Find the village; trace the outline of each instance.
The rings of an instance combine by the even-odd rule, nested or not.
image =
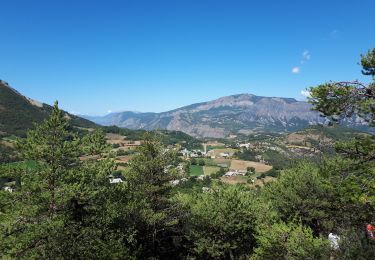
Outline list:
[[[229,184],[243,184],[253,186],[261,186],[268,182],[272,181],[275,177],[266,176],[267,172],[271,171],[273,167],[266,162],[260,155],[256,157],[254,161],[237,159],[235,155],[243,149],[251,149],[253,146],[249,143],[238,143],[235,148],[215,140],[206,142],[202,142],[201,147],[194,149],[187,149],[187,142],[182,142],[168,145],[165,150],[174,150],[178,155],[180,162],[175,168],[179,171],[179,178],[170,183],[174,186],[186,181],[190,178],[194,178],[201,181],[205,178],[214,178]],[[137,147],[142,144],[142,140],[128,140],[123,135],[108,133],[106,135],[107,142],[112,146],[110,154],[115,160],[118,170],[122,171],[126,170],[128,162],[136,152]],[[110,178],[111,183],[121,182],[121,178]]]

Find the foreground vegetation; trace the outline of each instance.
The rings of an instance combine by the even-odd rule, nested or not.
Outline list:
[[[97,130],[81,135],[74,133],[64,113],[55,105],[50,116],[34,130],[29,131],[26,138],[17,141],[20,159],[30,162],[27,167],[15,165],[0,168],[1,177],[12,183],[12,190],[0,190],[0,256],[4,258],[125,259],[347,259],[373,259],[375,255],[375,244],[365,229],[366,223],[375,223],[375,148],[373,135],[337,143],[336,149],[340,156],[322,158],[318,163],[305,160],[295,162],[287,169],[281,171],[277,179],[261,188],[251,188],[246,185],[229,185],[206,177],[201,180],[191,178],[173,187],[172,181],[186,177],[177,170],[178,156],[173,149],[165,149],[162,143],[146,133],[143,143],[129,162],[127,168],[114,176],[116,166],[113,160],[107,156],[108,147],[103,132]],[[359,95],[355,90],[358,86],[351,86],[349,91],[340,92],[340,88],[324,85],[312,89],[312,101],[319,110],[329,116],[342,114],[347,107],[341,104],[341,96]],[[365,95],[353,105],[358,107],[358,114],[373,125],[374,121],[374,83],[365,89]],[[365,72],[375,76],[375,50],[362,59]],[[327,238],[330,233],[340,236],[338,247],[332,246]],[[334,98],[324,99],[332,91],[338,91]],[[84,155],[87,159],[79,160]]]

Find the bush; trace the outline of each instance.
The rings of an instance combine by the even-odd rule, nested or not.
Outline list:
[[[274,177],[274,178],[278,177],[279,171],[277,169],[273,168],[272,169],[264,173],[266,177],[267,176]]]
[[[294,224],[276,223],[270,227],[266,227],[260,230],[257,236],[256,235],[258,247],[254,251],[256,252],[250,259],[328,259],[330,249],[330,245],[328,239],[319,238],[315,238],[311,229],[300,224]]]
[[[192,158],[191,161],[191,165],[197,165],[197,160],[194,158]]]
[[[253,167],[247,167],[247,171],[250,172],[251,172],[255,173],[255,168]]]
[[[202,159],[200,159],[198,163],[199,163],[200,166],[204,166],[205,165],[205,161]]]

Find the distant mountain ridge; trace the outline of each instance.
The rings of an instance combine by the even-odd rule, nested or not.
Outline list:
[[[217,99],[211,101],[194,104],[169,111],[160,113],[143,113],[125,112],[113,113],[100,117],[95,117],[83,116],[86,118],[102,125],[113,125],[133,129],[142,129],[151,130],[155,129],[178,130],[196,137],[212,137],[217,138],[226,137],[232,134],[249,134],[259,132],[270,132],[279,133],[290,132],[306,128],[310,125],[321,124],[327,121],[325,118],[321,117],[319,113],[311,110],[311,105],[303,101],[298,101],[292,98],[268,97],[257,96],[250,94],[238,94]],[[356,122],[349,120],[347,124],[360,127],[364,124],[360,121]]]
[[[10,86],[7,82],[0,80],[0,135],[25,135],[27,129],[33,128],[33,123],[39,123],[47,117],[52,110],[51,106],[29,98],[24,96],[16,90]],[[72,125],[80,127],[96,127],[96,124],[88,120],[70,114],[66,112],[66,115],[71,119]]]

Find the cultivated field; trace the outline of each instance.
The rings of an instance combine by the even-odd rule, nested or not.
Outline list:
[[[210,175],[215,173],[219,171],[220,169],[220,167],[214,166],[205,166],[203,167],[204,175]]]
[[[115,144],[116,144],[126,150],[133,149],[136,147],[141,145],[141,141],[140,140],[136,141],[132,141],[126,140],[124,136],[118,134],[108,133],[105,136],[108,143],[112,145]]]
[[[244,176],[232,176],[228,177],[224,176],[220,178],[222,182],[229,184],[246,184],[248,178]]]
[[[197,176],[204,175],[203,166],[195,165],[190,165],[189,170],[189,175],[192,176]]]
[[[231,163],[231,160],[230,159],[216,158],[212,160],[218,165],[226,165],[226,167],[229,167]]]
[[[258,162],[247,161],[241,160],[231,160],[230,169],[233,170],[246,170],[248,166],[249,167],[254,167],[256,172],[261,172],[259,173],[270,171],[268,170],[272,169],[272,166],[268,165]]]
[[[117,156],[115,160],[116,163],[126,163],[130,160],[132,156],[126,155],[124,156]]]

